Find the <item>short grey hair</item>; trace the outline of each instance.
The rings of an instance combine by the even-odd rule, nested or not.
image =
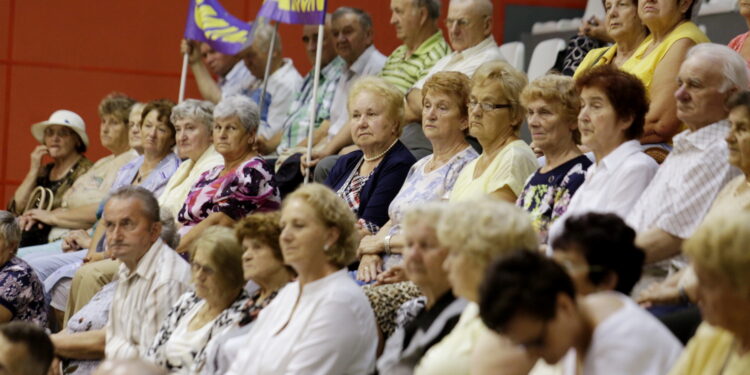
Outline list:
[[[712,62],[716,66],[720,67],[724,80],[719,91],[723,93],[733,88],[740,90],[745,90],[748,86],[748,70],[747,63],[741,55],[727,46],[714,43],[701,43],[692,47],[687,53],[685,61],[691,58],[701,58]]]
[[[143,214],[153,223],[160,221],[160,210],[158,202],[151,191],[139,186],[127,185],[119,188],[109,195],[107,199],[107,203],[113,199],[135,199],[141,202]]]
[[[253,23],[253,27],[252,36],[253,34],[252,44],[258,44],[260,49],[267,53],[271,42],[271,38],[275,35],[274,50],[275,53],[281,54],[282,48],[281,38],[278,32],[268,22],[258,19]]]
[[[5,245],[13,249],[12,252],[14,255],[20,243],[21,239],[21,231],[15,216],[8,211],[1,210],[0,213],[0,236]]]
[[[187,99],[182,102],[174,107],[173,107],[170,119],[173,124],[175,124],[181,120],[190,119],[202,124],[210,130],[213,122],[213,113],[215,105],[209,101],[193,99]]]
[[[418,8],[425,8],[428,12],[428,17],[432,20],[437,20],[440,16],[440,12],[441,4],[440,0],[413,0],[413,5]]]
[[[218,103],[214,109],[213,116],[214,120],[220,119],[224,119],[233,117],[237,117],[242,125],[249,134],[257,130],[260,123],[260,115],[258,105],[252,100],[249,97],[241,95],[236,95],[224,98]]]
[[[370,15],[366,12],[358,8],[349,7],[345,6],[341,6],[332,13],[332,22],[334,22],[338,19],[348,14],[352,14],[356,15],[361,26],[363,30],[368,31],[372,29],[372,19]]]

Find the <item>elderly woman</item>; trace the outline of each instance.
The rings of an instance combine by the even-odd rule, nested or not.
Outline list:
[[[173,307],[161,327],[147,355],[156,364],[169,370],[171,374],[193,374],[203,366],[205,358],[204,351],[209,342],[231,328],[243,318],[242,309],[249,297],[243,287],[245,282],[241,262],[243,250],[233,231],[224,227],[210,227],[205,230],[200,238],[195,241],[191,253],[192,276],[195,290],[184,294]]]
[[[373,280],[386,268],[399,263],[404,242],[400,226],[404,213],[410,206],[427,201],[439,199],[450,193],[458,175],[465,165],[479,156],[466,141],[464,134],[468,127],[468,112],[469,80],[462,72],[437,72],[428,79],[423,87],[422,126],[425,135],[432,145],[433,153],[421,159],[411,167],[401,189],[391,202],[388,211],[390,219],[376,234],[365,236],[360,243],[358,254],[360,261],[357,279],[366,282]]]
[[[29,171],[19,187],[17,188],[9,205],[9,210],[18,215],[24,214],[32,209],[51,210],[59,208],[62,203],[62,197],[78,178],[91,168],[92,162],[83,156],[89,144],[83,119],[76,113],[65,110],[58,110],[51,115],[49,120],[32,125],[31,133],[41,144],[32,151]],[[36,245],[46,243],[51,226],[39,223],[32,224],[35,220],[28,214],[21,217],[21,225],[25,231],[20,246]],[[46,154],[54,161],[42,166],[41,162]]]
[[[747,39],[750,35],[750,31],[738,35],[729,42],[728,46],[739,53],[748,63],[749,68],[750,66],[750,44],[746,44]],[[739,4],[739,13],[745,20],[750,29],[750,2],[741,1]]]
[[[211,102],[192,99],[188,99],[175,106],[172,110],[170,121],[174,124],[176,132],[175,137],[178,155],[183,161],[168,181],[163,193],[158,200],[161,209],[169,211],[176,218],[185,201],[190,190],[196,183],[203,173],[223,164],[223,158],[216,151],[212,144],[211,129],[213,121],[213,114],[214,106]]]
[[[684,242],[683,250],[691,259],[697,278],[700,306],[704,321],[688,345],[670,374],[707,374],[711,373],[742,374],[750,372],[750,335],[747,330],[750,325],[750,316],[746,313],[750,307],[750,279],[747,272],[750,262],[747,250],[747,244],[750,239],[750,213],[738,210],[731,215],[715,215],[707,218],[691,237]]]
[[[129,146],[139,154],[143,154],[143,146],[140,132],[142,115],[143,110],[146,104],[138,102],[133,105],[128,118],[128,134]]]
[[[214,225],[233,226],[236,221],[250,213],[268,211],[278,208],[280,201],[278,190],[271,182],[272,171],[257,152],[256,139],[260,119],[257,105],[245,96],[233,96],[222,100],[216,107],[213,114],[214,122],[212,131],[213,145],[223,159],[223,164],[215,167],[202,174],[195,185],[191,189],[178,215],[178,221],[183,225],[179,232],[182,237],[177,251],[185,252],[193,241],[197,239],[204,229]]]
[[[98,110],[101,123],[99,136],[101,144],[112,153],[100,159],[63,194],[60,207],[50,211],[38,209],[27,210],[21,218],[22,230],[28,230],[38,223],[42,223],[53,227],[48,238],[52,241],[58,240],[73,229],[89,229],[96,221],[96,212],[100,202],[106,196],[115,180],[118,170],[138,156],[136,152],[128,148],[128,138],[127,127],[128,115],[133,106],[134,100],[120,93],[111,93],[100,102]],[[28,247],[19,249],[19,256],[24,257],[32,253],[60,253],[60,243],[55,246],[45,247]]]
[[[648,28],[650,35],[643,41],[630,58],[620,68],[635,75],[642,81],[649,95],[651,105],[645,119],[644,130],[640,140],[644,147],[654,144],[663,144],[671,142],[672,137],[681,130],[681,125],[676,116],[676,101],[674,94],[678,87],[676,78],[680,67],[689,49],[696,44],[710,41],[705,34],[690,20],[692,16],[697,14],[702,1],[694,0],[639,0],[638,14],[643,24]],[[661,151],[659,158],[666,154]],[[655,153],[659,150],[650,150]]]
[[[592,211],[613,213],[625,218],[656,172],[658,165],[651,157],[642,152],[638,139],[643,132],[644,116],[648,108],[645,90],[640,80],[631,74],[622,71],[609,65],[604,65],[590,70],[576,80],[576,85],[580,93],[582,107],[578,119],[583,144],[593,151],[597,163],[588,169],[585,180],[571,200],[565,214],[551,226],[548,239],[552,240],[560,233],[565,217],[571,214]]]
[[[242,308],[243,317],[235,327],[220,337],[210,342],[206,349],[206,359],[201,374],[210,375],[222,375],[228,371],[232,361],[244,347],[247,342],[247,335],[259,313],[278,295],[279,290],[292,280],[296,275],[291,267],[284,265],[284,260],[279,243],[279,236],[281,232],[278,212],[253,214],[241,220],[235,227],[236,237],[240,240],[245,251],[242,259],[244,278],[260,286]]]
[[[482,320],[489,328],[507,337],[530,356],[542,358],[549,364],[561,363],[562,371],[565,375],[609,373],[614,368],[618,373],[658,375],[666,373],[680,354],[683,346],[658,320],[624,295],[609,291],[591,294],[585,297],[577,296],[573,282],[561,265],[537,251],[522,250],[498,259],[488,268],[480,290],[480,312]]]
[[[594,49],[588,52],[576,70],[574,76],[576,78],[589,69],[595,66],[610,64],[620,67],[630,58],[647,36],[648,31],[638,18],[638,0],[603,0],[604,8],[606,13],[605,24],[607,35],[613,39],[615,43],[610,46]]]
[[[375,322],[369,302],[355,282],[348,277],[345,266],[354,258],[357,240],[354,215],[346,204],[324,185],[308,184],[301,187],[287,197],[282,208],[280,243],[285,262],[297,272],[298,279],[281,290],[275,300],[261,312],[242,349],[227,374],[233,375],[250,373],[265,374],[364,374],[373,372],[378,339]]]
[[[380,78],[368,76],[357,80],[350,90],[347,104],[350,121],[351,133],[354,144],[360,149],[339,158],[324,183],[330,187],[346,202],[359,219],[357,224],[364,233],[375,234],[388,220],[388,206],[401,188],[410,168],[416,161],[413,155],[398,139],[401,133],[404,113],[404,98],[400,90],[391,84]]]
[[[528,82],[525,75],[504,61],[491,61],[481,65],[473,75],[471,81],[471,92],[468,105],[469,115],[469,134],[475,137],[482,147],[482,154],[461,171],[450,195],[450,201],[454,202],[475,199],[485,195],[510,202],[515,202],[523,187],[524,182],[538,167],[535,155],[529,146],[517,136],[523,119],[523,111],[519,98],[521,92]]]
[[[404,257],[404,269],[409,280],[416,284],[423,295],[404,303],[397,313],[398,326],[393,334],[386,341],[384,350],[377,363],[378,372],[382,374],[410,374],[423,355],[433,344],[438,342],[452,330],[466,305],[466,300],[458,299],[452,292],[447,273],[443,268],[443,264],[448,254],[448,249],[438,242],[436,225],[440,220],[445,204],[435,202],[417,206],[405,212],[403,221],[405,242]]]
[[[519,248],[530,249],[538,248],[537,236],[526,213],[509,203],[489,200],[477,201],[476,200],[449,204],[435,227],[440,245],[448,248],[449,254],[444,264],[453,293],[458,297],[468,300],[469,304],[463,311],[458,322],[451,332],[426,352],[416,368],[413,374],[463,374],[476,373],[479,369],[471,367],[470,360],[479,344],[492,335],[483,324],[479,317],[479,286],[483,277],[483,271],[493,258]],[[513,351],[513,347],[505,347],[501,350]]]
[[[585,179],[585,172],[592,163],[579,149],[577,145],[580,141],[580,133],[577,128],[577,116],[580,109],[580,102],[573,79],[559,75],[546,75],[530,83],[521,94],[521,103],[526,108],[528,124],[534,144],[542,151],[545,157],[545,164],[528,179],[516,203],[520,207],[530,213],[535,230],[539,233],[540,243],[547,243],[547,232],[551,223],[564,214],[571,199]]]
[[[552,244],[553,256],[565,269],[573,281],[577,295],[585,295],[604,290],[613,290],[628,296],[640,277],[646,253],[635,245],[635,231],[626,225],[621,218],[613,214],[586,213],[580,216],[571,217],[565,222],[564,231]]]
[[[16,255],[21,236],[21,232],[14,215],[7,211],[0,211],[0,324],[16,320],[28,321],[37,324],[41,327],[46,327],[47,321],[47,308],[44,293],[43,286],[30,266]]]

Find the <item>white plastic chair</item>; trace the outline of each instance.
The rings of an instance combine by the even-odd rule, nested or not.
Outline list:
[[[530,60],[527,73],[529,81],[531,81],[547,73],[554,65],[559,51],[563,50],[565,48],[566,44],[564,40],[560,38],[553,38],[541,42],[535,47]]]
[[[524,69],[524,65],[525,47],[523,43],[519,41],[502,44],[499,48],[502,54],[509,63],[515,68],[521,71],[525,70]]]

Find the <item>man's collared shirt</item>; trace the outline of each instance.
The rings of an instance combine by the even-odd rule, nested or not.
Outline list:
[[[388,57],[382,70],[380,76],[389,82],[397,86],[401,91],[405,93],[420,79],[425,76],[436,62],[451,52],[450,47],[443,37],[442,32],[438,31],[433,35],[422,43],[409,57],[406,57],[408,50],[407,45],[401,45]]]
[[[350,67],[346,66],[342,67],[342,76],[337,85],[333,100],[330,117],[330,123],[328,133],[329,140],[335,136],[343,127],[348,120],[348,94],[353,83],[356,79],[363,76],[376,75],[380,73],[386,61],[386,57],[371,44]]]
[[[268,83],[264,101],[263,108],[260,108],[261,114],[261,123],[258,128],[258,134],[266,139],[270,139],[281,130],[292,102],[294,101],[295,93],[302,84],[302,78],[294,66],[292,60],[284,57],[283,65],[268,77]],[[254,84],[242,91],[242,94],[247,96],[254,100],[256,103],[260,104],[260,96],[263,86],[263,80],[257,80]]]
[[[119,282],[116,288],[106,328],[106,340],[105,353],[107,359],[124,359],[144,357],[152,344],[157,333],[171,308],[177,301],[181,295],[190,289],[191,272],[189,264],[159,238],[158,238],[138,263],[135,270],[131,272],[124,264],[120,263],[117,275]]]
[[[481,42],[476,45],[461,51],[455,51],[445,56],[435,63],[433,67],[429,70],[428,74],[421,78],[413,87],[421,89],[428,78],[440,71],[452,71],[461,72],[470,78],[479,66],[488,61],[501,60],[505,59],[495,41],[493,36],[489,36]]]
[[[295,146],[307,137],[308,133],[310,116],[310,100],[312,100],[312,96],[314,76],[314,70],[304,77],[301,90],[298,94],[289,111],[289,114],[283,126],[284,134],[277,149],[277,153],[281,154],[287,149]],[[320,75],[319,84],[316,101],[316,117],[314,127],[316,129],[325,120],[329,119],[334,96],[337,85],[344,73],[345,61],[341,58],[337,56],[320,71]]]
[[[233,67],[224,77],[220,77],[217,82],[221,92],[221,98],[223,99],[230,96],[241,94],[244,88],[248,87],[258,80],[253,76],[244,63],[244,61],[240,60]]]
[[[719,191],[729,181],[741,172],[728,163],[728,149],[724,139],[729,130],[728,121],[723,120],[694,131],[687,130],[673,137],[673,149],[660,167],[656,175],[643,193],[627,219],[628,224],[640,233],[654,227],[684,239],[690,237],[703,219]]]

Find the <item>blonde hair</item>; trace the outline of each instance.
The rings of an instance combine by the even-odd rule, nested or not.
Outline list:
[[[740,211],[733,215],[715,215],[708,217],[698,228],[691,237],[683,243],[683,252],[690,257],[694,263],[726,278],[735,286],[746,292],[750,291],[750,254],[747,250],[750,243],[750,212]]]
[[[227,288],[241,288],[245,283],[242,266],[242,256],[244,251],[233,230],[229,228],[220,226],[211,226],[204,231],[201,235],[194,243],[190,252],[190,259],[193,260],[198,250],[206,252],[211,267],[215,269],[217,276],[222,284]]]
[[[506,254],[519,249],[535,250],[539,247],[538,238],[532,226],[531,221],[527,213],[514,205],[503,201],[498,201],[488,198],[481,200],[450,203],[444,210],[436,228],[439,242],[453,252],[463,253],[470,256],[480,265],[484,266],[497,256]]]
[[[316,213],[318,218],[325,226],[338,229],[339,233],[337,241],[324,252],[332,264],[338,267],[345,267],[354,260],[359,239],[358,234],[355,229],[356,218],[347,204],[334,193],[331,189],[324,185],[316,183],[304,184],[285,198],[282,208],[290,201],[294,199],[300,199],[310,206]]]
[[[531,102],[538,100],[542,100],[554,107],[564,121],[568,124],[573,123],[577,123],[577,117],[580,111],[581,104],[579,96],[576,89],[574,79],[570,77],[557,74],[547,74],[529,83],[523,90],[520,97],[521,104],[526,109]],[[577,128],[572,131],[573,140],[578,144],[580,143],[580,133]]]
[[[522,72],[516,69],[508,63],[502,60],[492,60],[484,63],[477,69],[471,78],[472,89],[476,87],[486,86],[491,83],[498,83],[500,86],[500,91],[512,107],[508,109],[514,122],[512,125],[517,131],[523,121],[523,109],[520,103],[520,96],[522,91],[528,82],[526,75]]]
[[[419,224],[423,224],[436,229],[438,223],[447,207],[447,203],[438,201],[433,201],[411,206],[405,213],[401,222],[403,230],[407,230]]]
[[[404,121],[404,95],[397,87],[381,78],[373,76],[365,76],[356,80],[352,86],[349,92],[347,104],[347,108],[351,117],[352,112],[351,108],[352,102],[357,96],[363,92],[368,92],[376,95],[382,98],[386,101],[387,111],[388,117],[397,123],[397,134],[400,136]]]

